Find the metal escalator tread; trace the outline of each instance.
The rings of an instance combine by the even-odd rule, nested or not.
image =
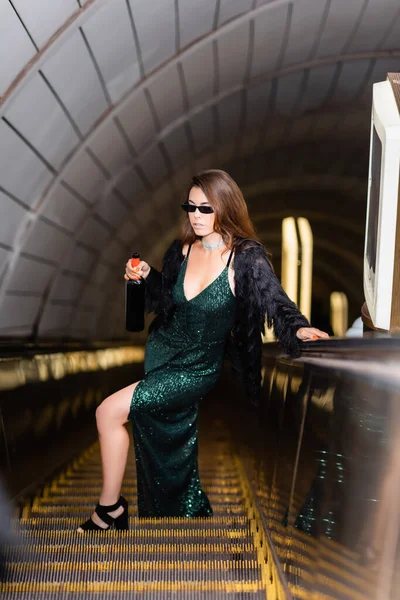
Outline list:
[[[122,491],[129,503],[130,517],[130,531],[122,532],[111,530],[100,534],[96,532],[77,533],[76,528],[91,512],[98,499],[101,477],[101,463],[98,443],[91,446],[38,494],[33,501],[24,507],[22,517],[16,523],[17,545],[6,550],[7,579],[0,587],[4,600],[14,600],[23,596],[32,599],[110,599],[127,598],[149,600],[266,600],[267,572],[264,553],[251,511],[243,476],[229,439],[219,422],[207,430],[200,439],[199,467],[202,486],[209,496],[214,513],[211,518],[160,518],[146,519],[137,517],[135,468],[133,452],[127,468]]]

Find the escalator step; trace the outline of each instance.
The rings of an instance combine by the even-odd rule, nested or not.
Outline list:
[[[103,545],[96,548],[89,548],[85,545],[80,547],[76,545],[66,548],[60,545],[48,546],[44,548],[38,544],[25,547],[22,554],[11,550],[4,558],[4,562],[17,562],[21,564],[29,564],[40,559],[50,560],[54,562],[78,562],[83,564],[95,561],[101,562],[107,559],[111,554],[114,560],[120,557],[127,561],[140,561],[157,562],[161,560],[167,562],[187,560],[188,561],[205,561],[210,559],[214,561],[232,561],[239,562],[255,560],[255,551],[251,544],[245,545],[246,549],[233,545],[231,550],[214,549],[210,544],[207,548],[199,544],[198,549],[193,545],[194,550],[189,552],[186,548],[177,549],[173,545],[169,545],[169,551],[161,551],[157,546],[152,550],[143,545],[140,549],[129,545],[111,548]],[[218,548],[216,543],[214,548]]]
[[[200,480],[213,508],[213,516],[205,518],[138,518],[135,461],[131,458],[127,466],[122,491],[129,504],[129,531],[115,531],[77,533],[76,528],[92,514],[101,489],[102,471],[99,447],[94,445],[86,451],[48,485],[30,506],[28,502],[23,510],[24,517],[13,523],[17,545],[6,549],[7,581],[0,590],[4,600],[30,599],[93,600],[125,598],[143,600],[266,600],[266,576],[258,534],[253,534],[255,527],[254,518],[245,500],[242,472],[226,438],[216,443],[215,437],[221,438],[221,432],[210,429],[207,433],[208,442],[203,440],[199,464]]]
[[[90,596],[85,592],[73,592],[73,597],[69,591],[57,591],[57,600],[98,600],[266,600],[266,596],[264,588],[252,591],[215,591],[211,590],[207,591],[200,590],[170,591],[163,589],[161,598],[159,590],[139,592],[133,589],[129,591],[112,591],[98,592],[90,591]],[[54,592],[41,592],[29,592],[29,600],[55,600]],[[8,593],[3,591],[2,600],[16,600],[15,592]]]
[[[94,510],[94,502],[86,507],[74,506],[64,507],[40,506],[32,510],[32,518],[56,517],[61,518],[71,514],[71,518],[76,518],[82,522],[82,519],[86,520]],[[243,506],[231,504],[218,503],[214,503],[213,510],[215,516],[222,515],[233,515],[244,516],[246,512]],[[131,507],[130,514],[133,516],[137,516],[138,512],[137,506]]]
[[[113,560],[103,561],[89,561],[85,563],[64,561],[60,562],[11,563],[6,565],[10,577],[20,582],[32,579],[36,582],[106,582],[112,579],[122,582],[177,582],[189,581],[198,582],[200,578],[204,582],[212,581],[231,582],[239,582],[243,580],[247,582],[259,581],[260,575],[260,568],[256,560],[248,561],[218,561],[213,559],[204,561],[168,561],[164,560],[152,561],[130,561],[113,557]]]

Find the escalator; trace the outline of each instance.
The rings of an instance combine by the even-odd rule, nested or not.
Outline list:
[[[188,519],[184,518],[138,519],[136,504],[136,481],[134,457],[131,451],[123,486],[123,493],[129,502],[130,514],[130,528],[128,532],[76,533],[76,527],[89,516],[99,497],[101,477],[101,464],[98,442],[94,443],[61,472],[22,508],[22,516],[16,523],[16,544],[6,551],[7,576],[1,590],[5,599],[20,598],[22,593],[31,598],[71,597],[76,598],[110,598],[137,597],[149,599],[173,598],[204,599],[229,598],[266,599],[268,569],[265,559],[265,547],[245,473],[240,458],[235,451],[226,426],[220,417],[211,421],[200,423],[200,446],[199,467],[202,486],[209,497],[213,510],[212,518]]]
[[[249,406],[228,365],[217,388],[201,402],[199,417],[199,469],[202,486],[209,496],[214,516],[201,519],[138,519],[136,512],[136,484],[134,454],[131,449],[122,491],[130,505],[130,531],[77,534],[76,527],[89,517],[99,497],[101,474],[100,458],[93,421],[95,405],[106,395],[140,377],[140,366],[126,365],[89,375],[72,375],[56,381],[26,385],[0,397],[2,431],[6,433],[7,482],[20,511],[14,520],[14,544],[2,549],[6,570],[1,589],[4,599],[31,598],[124,598],[202,600],[224,599],[245,600],[398,600],[400,593],[400,339],[393,336],[354,340],[331,340],[303,346],[303,356],[295,361],[284,358],[274,344],[264,347],[262,395],[258,407]]]

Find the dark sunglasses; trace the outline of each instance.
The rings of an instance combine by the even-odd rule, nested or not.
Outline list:
[[[182,203],[184,204],[181,204],[182,209],[187,213],[191,212],[192,213],[193,213],[198,209],[200,213],[205,214],[210,214],[214,212],[214,211],[213,207],[209,206],[199,206],[187,203]]]

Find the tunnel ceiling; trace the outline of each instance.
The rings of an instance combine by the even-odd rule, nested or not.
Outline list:
[[[177,218],[183,190],[194,171],[210,167],[226,169],[241,185],[261,238],[276,258],[279,272],[280,219],[290,214],[309,217],[315,236],[315,294],[321,297],[336,288],[346,292],[356,309],[362,301],[362,260],[372,83],[400,68],[400,6],[397,0],[97,0],[0,0],[0,115],[0,336],[74,337],[95,339],[124,336],[123,269],[130,252],[137,249],[148,262],[158,263],[167,243],[177,235]]]

